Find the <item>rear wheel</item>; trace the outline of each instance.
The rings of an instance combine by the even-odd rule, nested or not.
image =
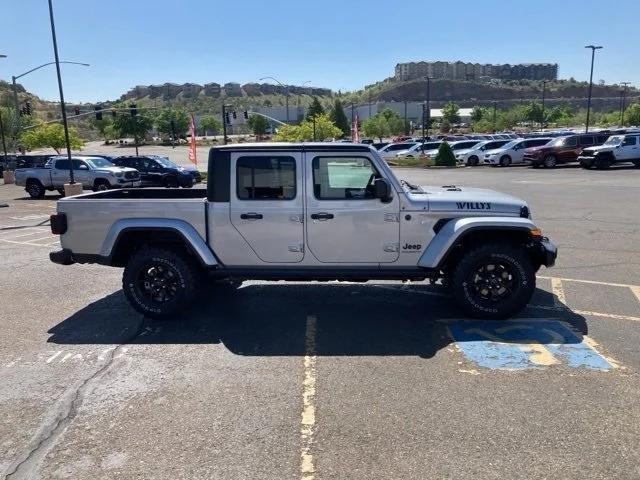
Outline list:
[[[453,293],[458,305],[469,315],[476,318],[495,319],[503,319],[514,315],[524,308],[529,301],[535,289],[535,270],[530,260],[522,249],[506,244],[495,243],[484,245],[468,252],[457,264],[453,273]]]
[[[123,290],[127,299],[134,309],[148,317],[158,319],[170,317],[189,307],[197,292],[197,281],[199,269],[190,259],[178,251],[168,248],[147,247],[140,250],[131,257],[124,270],[123,279]]]
[[[170,176],[165,179],[165,187],[170,188],[178,188],[179,185],[178,182],[177,178],[172,176]]]
[[[467,165],[473,166],[477,166],[479,163],[479,159],[477,156],[473,155],[469,157],[467,161]]]
[[[38,180],[32,180],[27,182],[25,189],[28,194],[29,194],[31,198],[36,199],[40,199],[44,198],[46,192],[44,187]]]
[[[557,163],[557,159],[555,155],[547,155],[544,159],[543,163],[546,168],[552,168],[556,167]]]
[[[510,156],[506,155],[504,155],[504,156],[500,158],[500,165],[501,167],[505,167],[510,166],[512,161]]]

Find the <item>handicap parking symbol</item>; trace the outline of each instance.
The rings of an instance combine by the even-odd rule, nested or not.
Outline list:
[[[557,320],[533,320],[499,321],[462,321],[449,324],[448,327],[452,337],[466,358],[481,367],[502,370],[537,369],[559,365],[572,368],[582,368],[601,371],[609,371],[617,366],[605,358],[581,335],[575,332],[564,322]]]

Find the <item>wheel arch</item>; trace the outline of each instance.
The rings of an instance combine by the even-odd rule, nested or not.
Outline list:
[[[471,217],[450,220],[442,227],[431,241],[419,259],[418,264],[421,268],[442,269],[449,263],[454,262],[461,252],[465,252],[465,247],[491,241],[501,241],[518,243],[531,241],[530,232],[538,227],[529,219],[517,217]]]
[[[109,259],[108,263],[113,266],[123,266],[131,254],[144,245],[151,245],[155,246],[166,245],[181,249],[198,260],[203,267],[209,268],[219,265],[218,260],[207,244],[205,240],[193,226],[181,220],[155,219],[127,219],[118,221],[112,226],[104,240],[101,251],[101,257]]]

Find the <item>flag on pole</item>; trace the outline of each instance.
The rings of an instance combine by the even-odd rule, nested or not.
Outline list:
[[[355,143],[359,143],[360,139],[359,134],[359,118],[357,113],[356,112],[352,125],[352,141]]]
[[[190,139],[189,151],[188,154],[189,160],[197,166],[196,145],[196,134],[195,123],[193,114],[190,114],[190,125],[189,123]]]

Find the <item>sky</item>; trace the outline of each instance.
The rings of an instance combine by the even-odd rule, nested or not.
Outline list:
[[[393,75],[395,63],[420,60],[469,61],[484,63],[519,63],[542,62],[559,63],[559,78],[589,79],[590,54],[586,44],[603,45],[604,49],[596,53],[594,81],[603,79],[608,83],[627,81],[639,86],[640,4],[638,0],[593,1],[555,0],[474,0],[441,1],[331,0],[316,1],[294,0],[53,0],[61,60],[89,63],[90,67],[67,65],[62,68],[65,98],[70,102],[92,102],[115,99],[134,86],[166,83],[253,82],[270,75],[284,83],[300,85],[309,80],[313,86],[345,91],[355,90]],[[47,0],[0,0],[0,53],[8,56],[0,61],[0,78],[5,80],[53,59]],[[49,66],[20,79],[26,89],[47,100],[59,99],[54,66]]]

